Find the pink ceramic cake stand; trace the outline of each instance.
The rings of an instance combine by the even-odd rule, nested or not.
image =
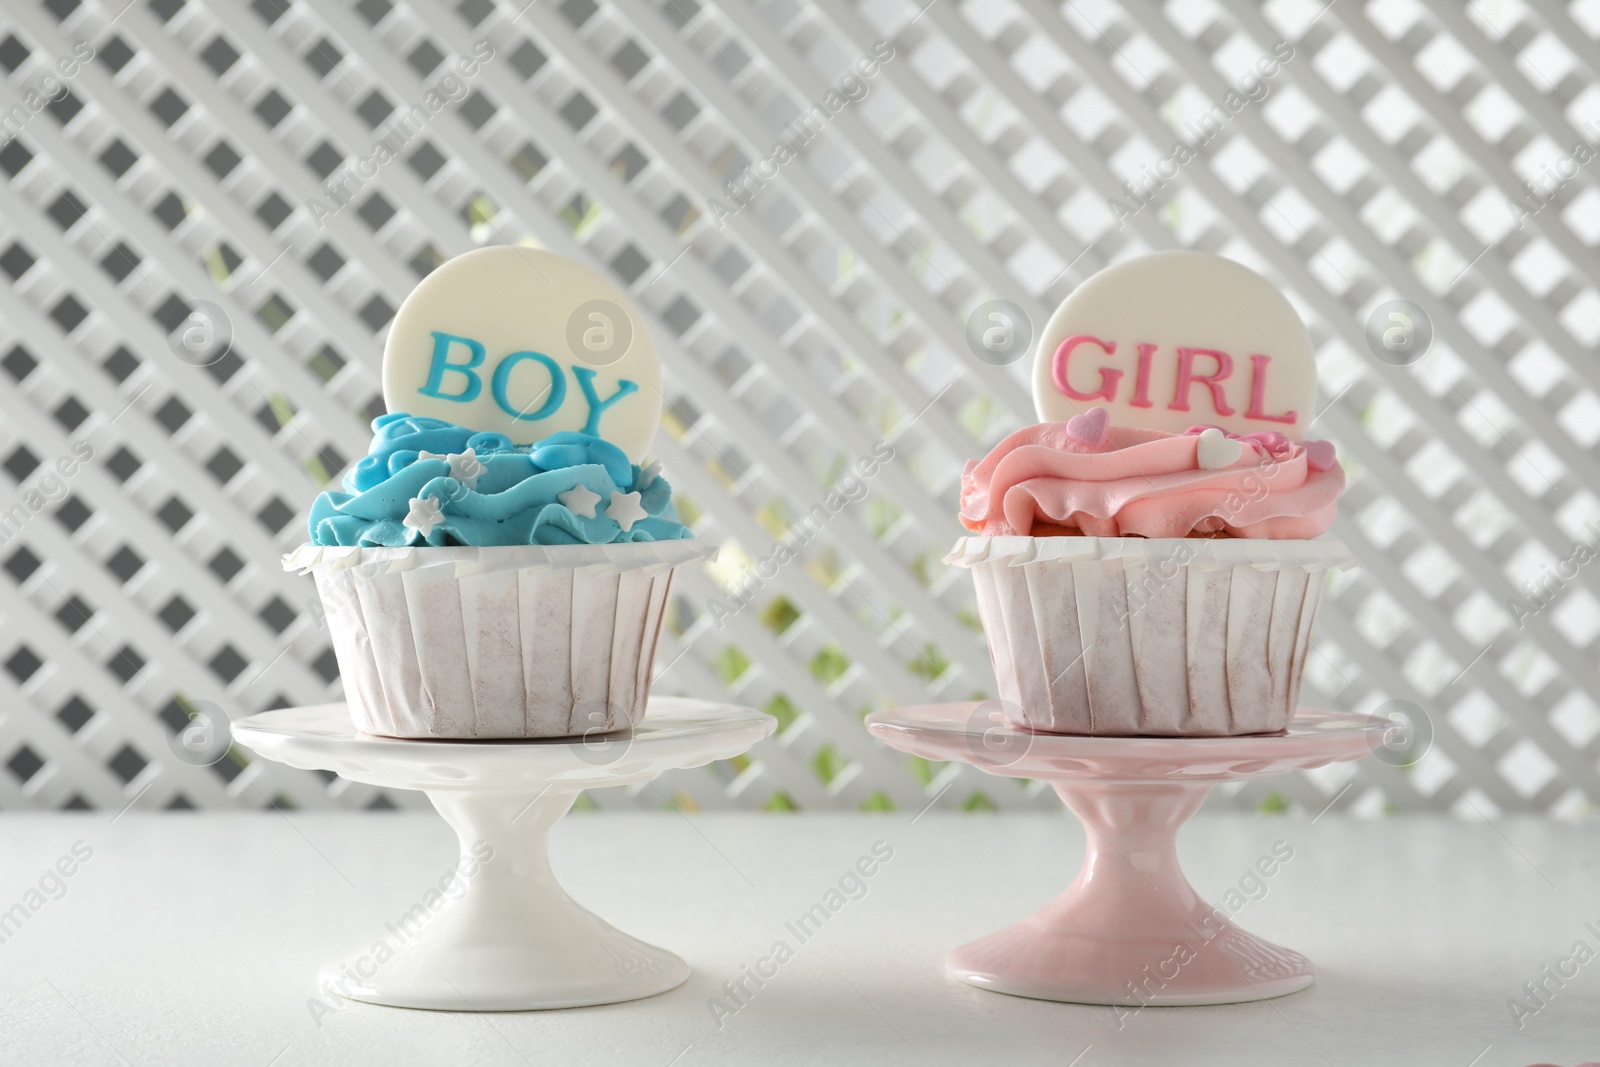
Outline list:
[[[1216,783],[1307,769],[1362,757],[1379,745],[1392,722],[1360,715],[1301,709],[1283,734],[1209,738],[1093,737],[1037,733],[1016,728],[998,711],[972,702],[896,709],[872,714],[866,720],[870,732],[895,748],[935,761],[963,761],[991,774],[1047,780],[1086,827],[1088,849],[1079,876],[1057,899],[1011,927],[955,949],[946,963],[953,976],[984,989],[1045,1000],[1124,1005],[1195,1005],[1245,1002],[1284,995],[1310,986],[1315,974],[1310,959],[1243,931],[1198,896],[1179,869],[1175,835]]]

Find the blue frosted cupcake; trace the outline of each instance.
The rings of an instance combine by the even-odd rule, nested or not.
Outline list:
[[[572,736],[628,728],[644,715],[656,646],[676,567],[708,558],[715,548],[694,541],[674,510],[670,485],[650,466],[640,468],[616,444],[570,430],[521,446],[500,433],[467,429],[442,420],[395,413],[375,420],[372,449],[345,477],[343,492],[323,492],[310,511],[308,544],[285,559],[285,566],[315,575],[355,725],[366,732],[406,738],[499,738]]]

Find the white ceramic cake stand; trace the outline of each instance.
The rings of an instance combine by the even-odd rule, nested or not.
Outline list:
[[[689,768],[741,754],[774,731],[777,721],[755,710],[696,700],[654,697],[641,724],[632,731],[578,738],[499,741],[405,741],[357,733],[343,703],[258,713],[232,726],[234,739],[264,757],[299,768],[331,770],[348,779],[390,788],[422,790],[460,838],[462,861],[478,867],[461,880],[466,889],[437,911],[417,935],[368,975],[335,966],[323,971],[324,986],[357,1000],[408,1008],[505,1011],[572,1007],[625,1001],[664,992],[686,981],[690,968],[677,955],[624,934],[567,897],[548,865],[548,834],[584,789],[646,783],[668,769]]]
[[[894,747],[930,760],[967,762],[991,774],[1047,780],[1087,830],[1087,851],[1079,876],[1057,899],[1011,927],[953,950],[946,964],[951,975],[980,988],[1038,999],[1133,1006],[1237,1003],[1290,994],[1312,984],[1315,969],[1307,957],[1249,934],[1199,897],[1179,868],[1176,831],[1197,810],[1214,784],[1359,758],[1378,746],[1393,722],[1360,715],[1301,709],[1283,734],[1209,738],[1095,737],[1037,733],[1013,727],[999,711],[967,703],[893,709],[867,716],[871,733]]]

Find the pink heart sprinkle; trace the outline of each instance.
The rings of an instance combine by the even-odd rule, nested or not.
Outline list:
[[[1332,442],[1324,440],[1309,440],[1303,442],[1308,464],[1314,471],[1328,471],[1336,464],[1335,449]]]
[[[1106,443],[1109,427],[1109,414],[1105,408],[1096,406],[1084,413],[1073,416],[1066,421],[1067,432],[1074,440],[1093,448],[1100,448]]]

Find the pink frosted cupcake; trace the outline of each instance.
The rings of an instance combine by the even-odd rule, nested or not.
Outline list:
[[[1312,627],[1328,571],[1353,563],[1342,542],[1326,537],[1346,480],[1329,442],[1295,439],[1315,401],[1309,338],[1291,307],[1262,279],[1235,263],[1200,253],[1168,253],[1122,263],[1086,282],[1058,311],[1043,335],[1035,395],[1046,422],[1014,432],[962,474],[961,522],[980,536],[962,538],[946,561],[971,569],[999,688],[1008,713],[1030,729],[1073,734],[1211,736],[1281,731],[1295,712]],[[1249,356],[1250,373],[1234,379],[1229,345]],[[1232,310],[1247,308],[1254,335],[1240,335]],[[1223,425],[1168,428],[1177,420],[1205,421],[1209,415]]]

